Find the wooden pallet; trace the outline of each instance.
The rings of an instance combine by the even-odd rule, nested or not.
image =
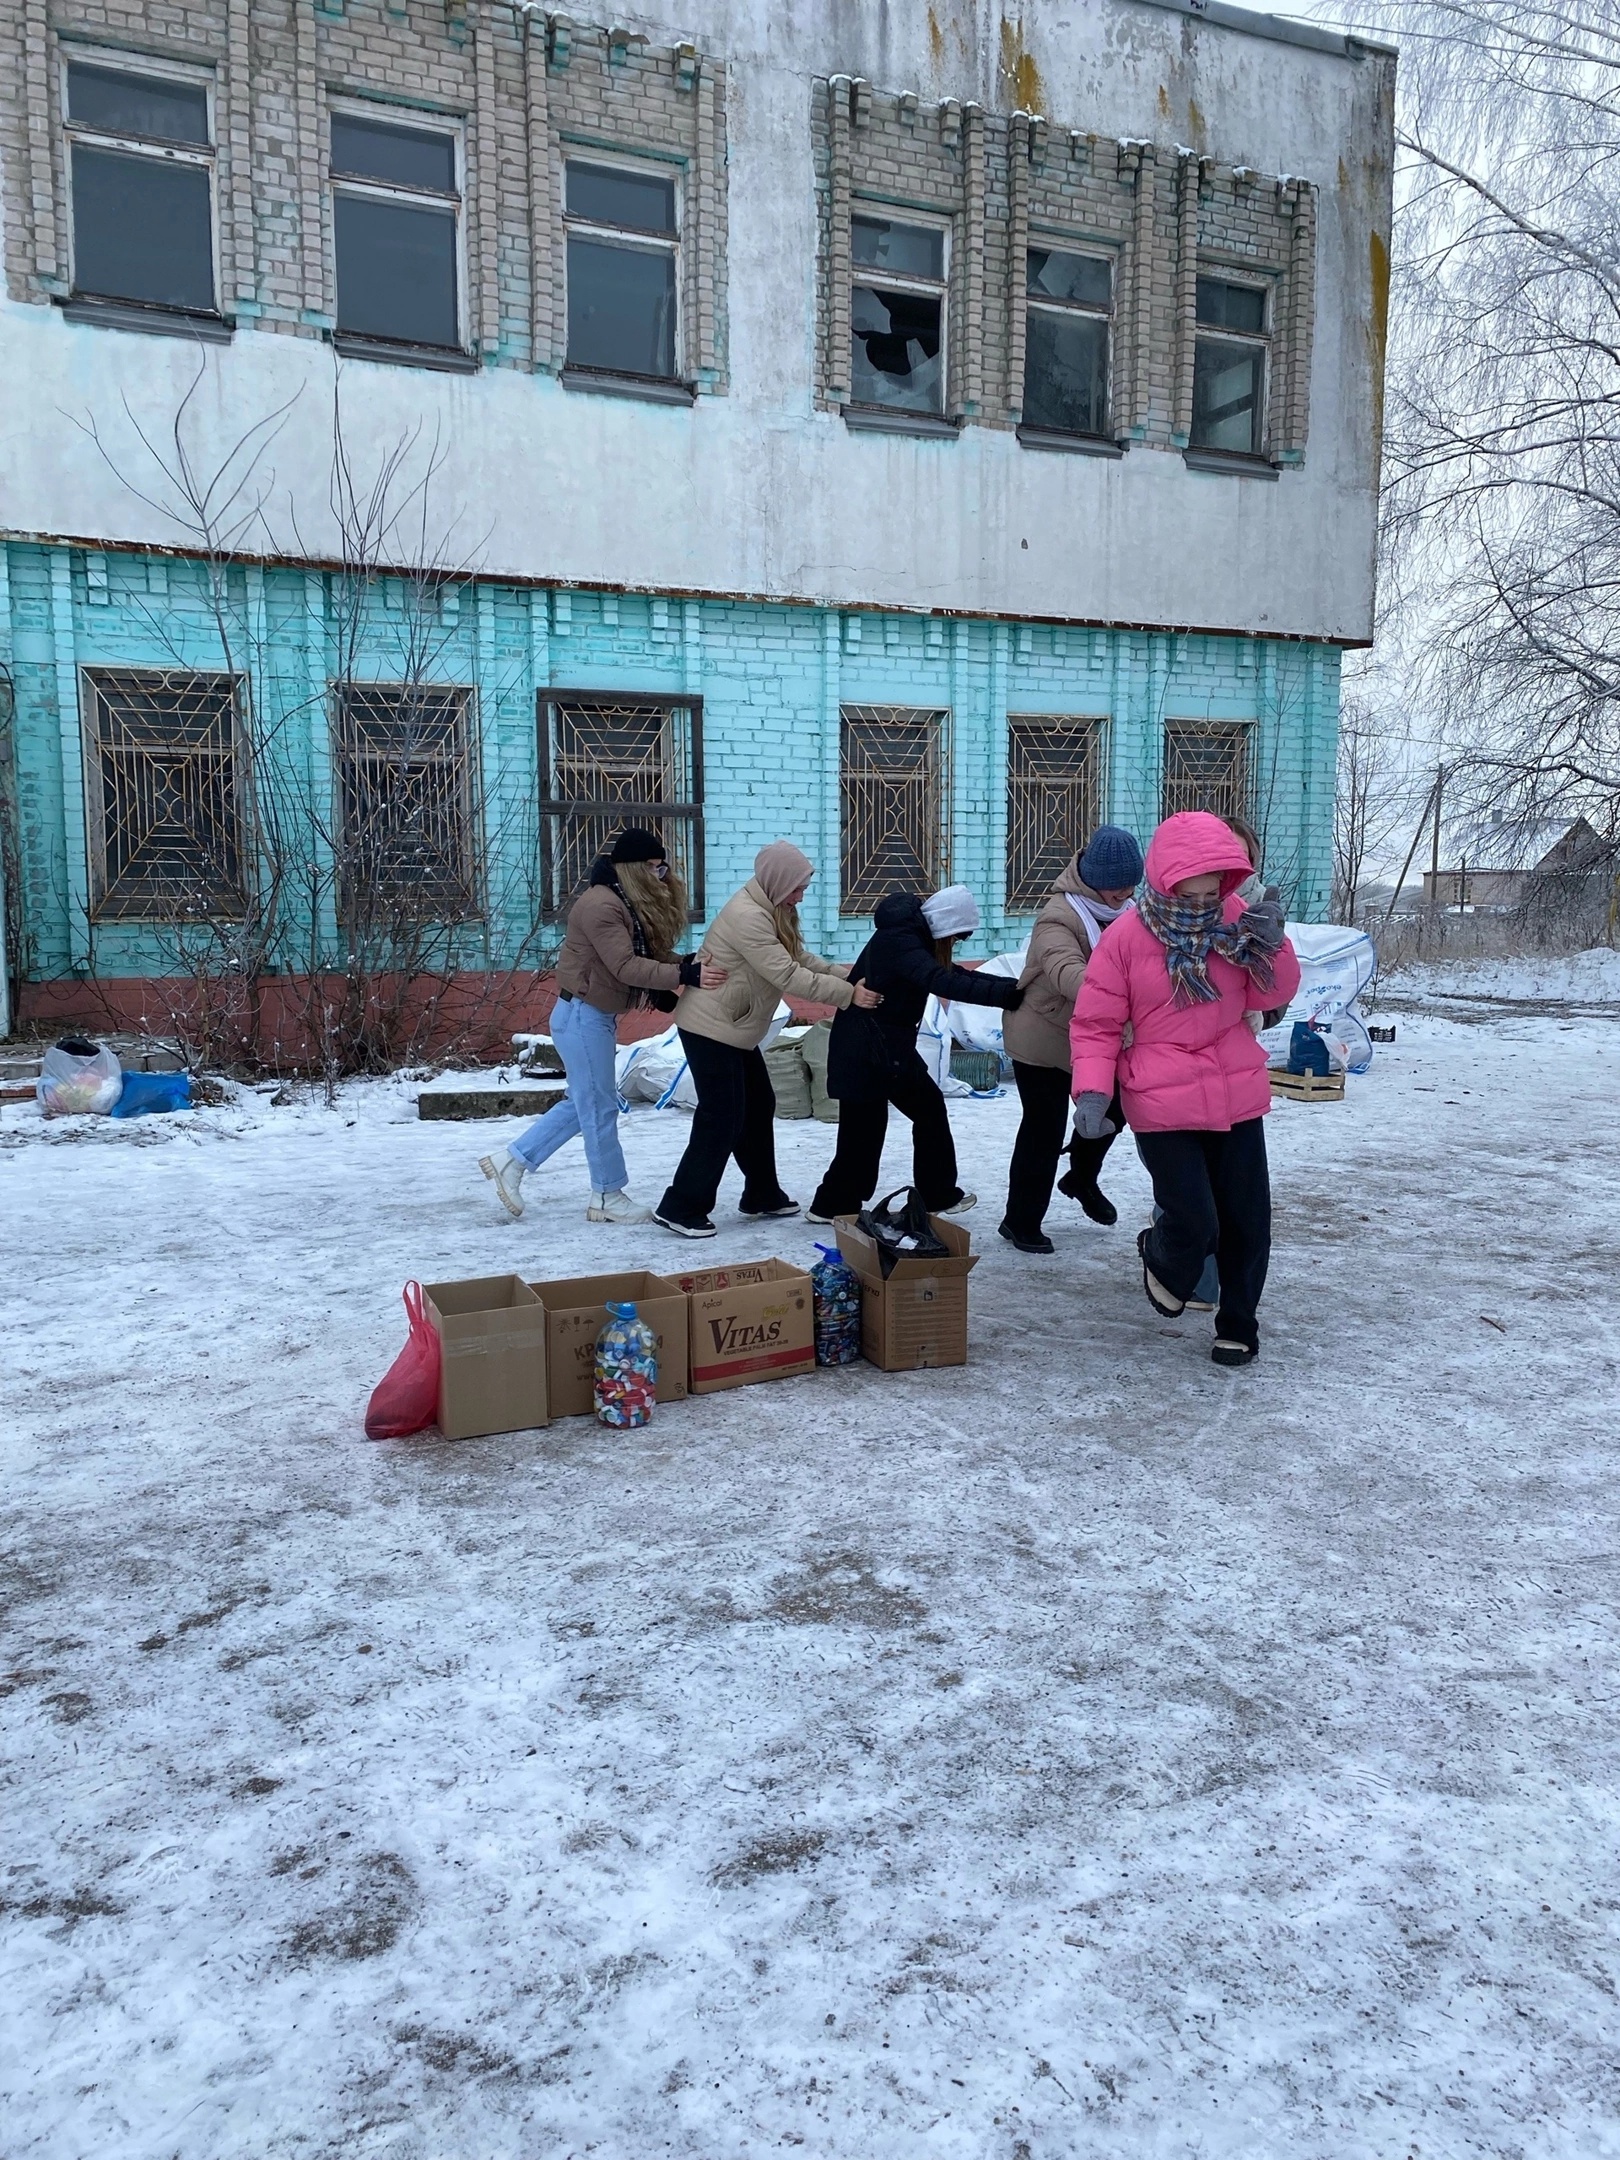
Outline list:
[[[1343,1101],[1345,1093],[1345,1076],[1343,1072],[1331,1072],[1325,1076],[1312,1073],[1295,1074],[1282,1067],[1270,1067],[1270,1079],[1273,1093],[1301,1102]]]
[[[460,1121],[521,1117],[532,1118],[544,1114],[564,1098],[566,1090],[561,1086],[507,1086],[456,1090],[423,1090],[418,1096],[419,1120]]]

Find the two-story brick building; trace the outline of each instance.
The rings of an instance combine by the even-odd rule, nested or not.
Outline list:
[[[541,955],[597,841],[626,811],[660,820],[711,911],[778,833],[799,838],[823,866],[806,909],[818,945],[847,955],[888,883],[962,878],[981,894],[992,941],[1016,939],[1054,866],[1100,814],[1146,829],[1163,808],[1201,800],[1249,810],[1302,915],[1326,906],[1340,653],[1370,637],[1392,134],[1392,54],[1204,0],[1036,0],[1004,12],[966,0],[652,5],[586,22],[518,0],[16,0],[1,23],[0,646],[14,705],[1,759],[11,948],[27,1010],[70,1010],[74,985],[172,974],[208,946],[251,975],[336,968],[368,936],[404,959],[496,969]]]

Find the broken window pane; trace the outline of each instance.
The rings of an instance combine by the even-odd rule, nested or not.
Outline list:
[[[204,146],[210,143],[207,94],[204,87],[75,63],[68,67],[68,108],[71,121],[113,135]]]
[[[569,161],[567,168],[567,215],[636,232],[675,234],[675,193],[673,179]]]
[[[1265,348],[1199,336],[1195,344],[1192,422],[1190,436],[1192,446],[1251,455],[1260,453]]]
[[[455,139],[444,132],[402,127],[348,114],[334,113],[331,124],[331,160],[335,173],[448,195],[456,190]]]
[[[1110,263],[1101,258],[1050,250],[1031,249],[1028,255],[1028,291],[1031,297],[1065,301],[1105,309],[1111,305],[1112,279]]]
[[[852,295],[852,397],[856,403],[934,414],[943,409],[943,385],[941,361],[941,297],[856,285]]]
[[[1263,289],[1200,276],[1196,281],[1196,316],[1199,324],[1257,335],[1264,333],[1266,297]]]
[[[358,335],[446,348],[459,345],[456,273],[456,222],[452,210],[339,192],[334,205],[338,330]]]
[[[215,305],[209,172],[201,165],[119,153],[76,142],[72,147],[74,288],[83,294],[200,311],[211,311]]]
[[[881,267],[893,276],[941,279],[944,273],[944,235],[940,230],[857,216],[852,221],[852,254],[855,264]]]
[[[569,235],[567,247],[568,311],[568,365],[666,379],[676,375],[676,275],[674,251],[621,244],[577,234]]]
[[[1108,326],[1105,318],[1076,312],[1031,308],[1027,320],[1025,377],[1022,414],[1025,425],[1088,435],[1104,434],[1107,416]]]

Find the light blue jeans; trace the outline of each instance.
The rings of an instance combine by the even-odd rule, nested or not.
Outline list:
[[[628,1172],[617,1132],[618,1106],[615,1063],[616,1019],[580,999],[558,999],[552,1017],[551,1036],[563,1063],[567,1084],[566,1098],[531,1124],[508,1148],[511,1156],[532,1171],[575,1136],[582,1136],[593,1190],[608,1192],[624,1189]]]

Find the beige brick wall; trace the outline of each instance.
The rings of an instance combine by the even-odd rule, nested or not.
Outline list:
[[[655,158],[681,173],[683,310],[681,368],[705,391],[726,388],[726,89],[723,63],[685,44],[665,46],[515,8],[508,0],[16,0],[0,10],[0,135],[5,171],[5,278],[12,298],[45,305],[69,292],[67,191],[60,117],[62,55],[92,47],[205,67],[215,85],[216,209],[222,309],[244,326],[314,338],[332,326],[331,201],[325,170],[330,100],[368,97],[460,121],[466,139],[464,336],[488,364],[553,371],[561,366],[565,336],[560,218],[562,161],[570,144]]]
[[[1021,419],[1025,334],[1023,262],[1030,245],[1080,243],[1109,250],[1116,264],[1110,412],[1116,439],[1164,448],[1185,447],[1191,415],[1195,281],[1200,269],[1240,268],[1272,286],[1268,451],[1277,463],[1300,463],[1305,449],[1315,305],[1315,191],[1309,183],[1237,170],[1175,147],[1101,137],[1024,112],[998,115],[950,99],[928,106],[909,93],[883,94],[855,78],[835,77],[818,86],[812,106],[821,242],[818,284],[821,308],[819,404],[837,409],[849,400],[848,218],[865,204],[945,214],[952,234],[948,410],[959,420],[1009,428]]]

